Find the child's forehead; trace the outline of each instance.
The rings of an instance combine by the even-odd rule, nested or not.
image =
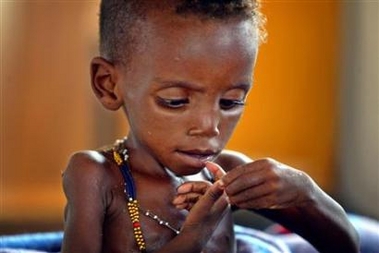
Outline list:
[[[149,44],[150,40],[154,40],[154,44],[158,41],[164,43],[170,41],[177,40],[179,45],[181,44],[185,44],[183,40],[197,40],[198,43],[207,42],[211,38],[218,44],[226,43],[231,40],[237,41],[239,40],[243,43],[250,42],[255,45],[257,38],[257,31],[255,25],[249,20],[243,19],[230,19],[226,20],[210,19],[204,19],[195,15],[187,16],[183,16],[171,13],[171,15],[167,15],[160,13],[156,13],[148,16],[141,28],[140,33],[145,42]],[[171,45],[174,47],[177,45]]]
[[[204,78],[203,71],[208,73],[217,71],[225,73],[232,70],[235,75],[227,74],[232,78],[237,79],[241,77],[250,76],[250,70],[256,55],[257,47],[257,42],[254,38],[253,25],[247,20],[230,20],[226,22],[218,20],[202,20],[194,16],[181,17],[173,14],[172,16],[162,15],[153,15],[143,21],[143,26],[139,31],[139,37],[137,45],[138,49],[132,51],[131,59],[131,65],[133,70],[142,73],[153,72],[158,75],[174,77],[180,74],[180,78],[188,79],[197,81]],[[241,74],[241,70],[244,73],[249,73],[249,75]]]
[[[228,51],[232,50],[237,54],[247,57],[253,57],[256,53],[258,45],[257,40],[257,33],[254,25],[249,19],[231,19],[225,20],[215,19],[209,19],[205,20],[195,15],[190,15],[182,16],[175,13],[159,12],[150,12],[140,24],[139,29],[136,29],[135,48],[131,53],[130,58],[139,58],[147,54],[153,59],[165,59],[170,58],[173,60],[181,58],[187,59],[194,56],[198,56],[200,52],[204,58],[214,58],[225,59],[224,55],[228,55]]]
[[[146,12],[142,21],[137,31],[142,35],[145,33],[151,33],[157,35],[169,30],[172,33],[178,33],[185,32],[189,34],[196,31],[207,32],[207,30],[217,27],[220,29],[227,29],[234,25],[242,25],[246,27],[249,27],[250,35],[255,31],[256,26],[254,22],[250,19],[239,17],[217,18],[205,17],[201,15],[197,15],[196,13],[186,14],[177,13],[176,11],[171,8],[152,8],[151,10]]]

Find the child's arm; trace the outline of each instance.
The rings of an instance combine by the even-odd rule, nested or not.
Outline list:
[[[101,158],[96,152],[84,152],[73,155],[66,170],[63,175],[63,186],[67,201],[65,212],[65,217],[64,236],[62,248],[62,253],[83,252],[90,252],[92,253],[101,252],[102,232],[102,224],[105,202],[104,190],[102,184],[104,175],[104,169],[99,165],[102,163]]]
[[[228,172],[222,179],[225,185],[225,190],[230,200],[230,202],[240,208],[249,209],[253,210],[277,222],[282,224],[290,230],[302,236],[318,249],[321,252],[336,252],[353,253],[358,252],[358,237],[356,231],[348,220],[345,212],[342,207],[318,187],[316,183],[305,173],[280,163],[271,159],[263,159],[255,161],[249,161],[244,157],[238,157],[238,153],[231,153],[220,159],[224,166],[235,165],[239,161],[241,164]]]
[[[230,172],[225,176],[219,171],[216,180],[222,178],[226,192],[231,203],[240,208],[251,209],[272,220],[282,224],[292,231],[300,235],[310,242],[321,252],[340,252],[353,253],[358,252],[358,237],[341,206],[320,189],[312,179],[305,173],[279,163],[271,159],[264,159],[253,162],[250,158],[236,152],[225,152],[215,161]],[[178,194],[173,203],[179,208],[190,209],[211,184],[207,182],[187,182],[178,188]],[[208,169],[215,167],[208,164]]]

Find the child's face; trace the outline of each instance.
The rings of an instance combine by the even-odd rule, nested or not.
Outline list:
[[[147,17],[140,32],[136,51],[132,55],[127,71],[119,66],[121,77],[120,88],[130,126],[129,140],[142,155],[145,162],[153,161],[170,169],[178,175],[183,175],[196,173],[204,167],[204,162],[215,158],[225,146],[233,131],[243,111],[243,106],[239,104],[244,101],[251,86],[254,66],[257,50],[257,43],[255,31],[250,21],[201,21],[195,17],[180,18],[182,17],[160,15]]]

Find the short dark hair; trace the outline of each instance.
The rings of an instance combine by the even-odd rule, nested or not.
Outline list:
[[[144,19],[148,10],[155,8],[160,3],[168,1],[160,0],[102,0],[100,7],[100,17],[99,21],[100,31],[100,54],[109,61],[125,63],[125,56],[130,53],[136,39],[137,34],[136,29],[138,29],[137,22]],[[185,15],[192,14],[203,18],[220,19],[226,19],[236,17],[251,19],[259,30],[259,43],[265,40],[266,34],[264,27],[265,18],[260,11],[260,7],[259,0],[175,0],[170,6],[177,15]]]

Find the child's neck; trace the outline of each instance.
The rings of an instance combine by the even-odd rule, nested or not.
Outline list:
[[[126,149],[129,155],[128,161],[130,169],[132,173],[136,173],[152,178],[162,180],[167,180],[173,182],[179,183],[180,185],[184,181],[183,177],[178,176],[173,173],[170,169],[163,166],[146,151],[142,148],[138,148],[137,142],[131,138],[126,138],[126,136],[123,140],[117,141],[116,145],[119,145],[121,149]]]

